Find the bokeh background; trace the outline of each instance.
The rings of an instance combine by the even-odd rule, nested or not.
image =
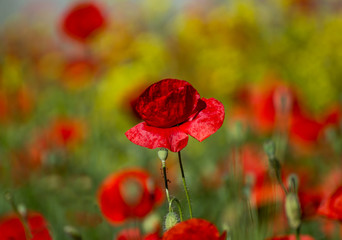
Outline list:
[[[257,191],[264,197],[271,189],[250,187],[246,177],[248,170],[256,178],[267,175],[267,160],[263,152],[263,142],[275,137],[280,147],[285,172],[303,175],[308,202],[304,206],[313,206],[309,220],[304,222],[302,231],[318,239],[340,239],[340,224],[315,216],[315,210],[327,193],[341,184],[341,124],[342,72],[342,2],[338,0],[245,0],[213,1],[199,0],[173,1],[141,0],[89,1],[98,8],[101,16],[88,16],[82,23],[87,26],[78,31],[64,23],[75,5],[88,1],[54,0],[1,0],[0,6],[0,195],[10,192],[17,203],[44,214],[54,239],[67,239],[62,227],[69,225],[75,227],[85,239],[115,239],[116,232],[133,224],[129,222],[119,226],[112,226],[103,219],[96,198],[98,187],[106,176],[121,169],[137,166],[147,169],[162,187],[163,183],[157,151],[135,146],[123,134],[140,121],[132,109],[131,104],[146,86],[165,78],[177,78],[190,82],[204,98],[214,97],[224,104],[226,112],[225,122],[219,131],[201,143],[191,138],[183,152],[184,164],[195,216],[212,221],[221,230],[229,230],[236,239],[262,239],[290,232],[283,210],[281,196],[259,199]],[[288,102],[299,104],[303,119],[295,130],[280,131],[274,116],[277,107],[273,100],[285,90]],[[168,164],[171,193],[182,201],[185,214],[187,210],[175,153],[170,153]],[[165,202],[139,223],[143,231],[150,231],[152,222],[162,225],[167,209]],[[245,231],[249,224],[245,201],[247,195],[260,219],[256,229]],[[0,214],[11,212],[11,205],[0,196]],[[242,174],[240,178],[232,173],[233,162],[238,164]]]

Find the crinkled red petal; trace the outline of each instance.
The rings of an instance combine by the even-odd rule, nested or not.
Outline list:
[[[149,126],[144,122],[138,124],[134,127],[127,131],[125,134],[130,141],[140,146],[145,147],[152,149],[162,147],[166,148],[174,152],[178,152],[186,146],[188,141],[188,135],[184,132],[182,130],[181,126],[178,126],[170,128],[158,128]]]
[[[222,126],[224,119],[225,115],[224,108],[223,104],[217,100],[213,98],[208,99],[202,98],[202,99],[206,104],[206,108],[199,112],[199,113],[192,121],[186,122],[180,126],[182,130],[198,140],[202,141],[214,133]]]
[[[156,127],[163,127],[163,128],[175,126],[187,120],[197,109],[197,107],[200,96],[194,87],[184,80],[172,79],[165,79],[153,84],[144,91],[137,100],[135,106],[137,111],[141,117],[148,125]]]

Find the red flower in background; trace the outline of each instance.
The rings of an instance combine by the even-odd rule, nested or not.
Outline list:
[[[108,221],[114,224],[119,224],[130,218],[142,218],[148,214],[152,210],[154,206],[162,201],[162,191],[160,187],[156,186],[149,173],[141,169],[133,169],[129,170],[126,170],[113,174],[106,178],[100,187],[98,194],[98,201],[103,214]]]
[[[322,204],[319,208],[318,211],[319,214],[328,218],[333,219],[340,221],[342,221],[342,186],[339,186],[334,193],[324,202]]]
[[[81,42],[87,41],[92,35],[106,24],[106,20],[103,14],[98,6],[91,2],[81,2],[83,3],[78,3],[71,8],[66,14],[63,20],[62,25],[63,30],[66,34],[72,38]]]
[[[267,240],[296,240],[296,236],[294,235],[289,235],[287,236],[276,237],[270,238]],[[314,238],[308,235],[300,235],[300,240],[314,240]]]
[[[117,234],[116,240],[138,240],[136,239],[143,240],[160,240],[160,239],[157,233],[154,233],[143,236],[138,228],[130,228],[128,229],[124,229]]]
[[[194,240],[222,240],[226,239],[226,235],[225,231],[221,236],[216,227],[216,226],[206,220],[193,218],[186,221],[181,222],[177,224],[166,232],[164,234],[162,240],[177,240],[181,239]]]
[[[324,129],[329,125],[336,125],[340,118],[340,112],[337,108],[325,113],[321,116],[315,117],[307,112],[303,107],[294,89],[281,82],[276,81],[263,88],[249,89],[242,89],[245,98],[240,100],[251,109],[250,110],[253,120],[252,124],[258,132],[267,133],[274,130],[276,128],[281,131],[287,131],[292,142],[299,144],[302,146],[311,146],[317,142]]]
[[[23,225],[18,216],[14,214],[9,214],[11,215],[4,216],[0,218],[0,240],[26,240],[25,230]],[[31,232],[32,236],[31,240],[51,240],[52,238],[47,227],[47,224],[43,216],[38,213],[33,212],[29,212],[27,218],[28,225]]]
[[[84,123],[81,121],[76,119],[64,118],[60,118],[53,122],[49,129],[48,130],[48,137],[53,144],[58,146],[65,147],[71,146],[77,144],[75,143],[81,142],[84,137]]]
[[[93,60],[84,58],[85,59],[75,59],[69,60],[65,63],[64,68],[62,72],[62,80],[65,85],[70,88],[75,89],[85,86],[90,83],[95,79],[95,75],[98,69],[97,63]]]
[[[126,132],[126,135],[129,140],[138,145],[152,149],[159,147],[164,147],[169,149],[174,152],[178,152],[186,146],[188,141],[188,134],[200,141],[202,141],[217,131],[222,125],[224,118],[224,107],[220,102],[212,98],[209,99],[201,98],[197,91],[186,81],[174,79],[165,79],[153,84],[144,91],[139,97],[135,103],[135,109],[144,122],[140,123]]]

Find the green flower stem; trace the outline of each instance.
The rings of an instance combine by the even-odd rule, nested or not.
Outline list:
[[[22,215],[19,211],[17,205],[15,203],[11,193],[7,192],[5,194],[5,198],[10,204],[13,210],[17,215],[20,221],[23,225],[25,233],[26,239],[30,240],[33,237],[28,225],[27,221]]]
[[[172,211],[172,203],[175,202],[178,208],[179,213],[180,217],[180,220],[183,221],[183,215],[181,205],[178,199],[174,197],[175,198],[172,198],[169,206],[169,210]]]
[[[280,170],[277,169],[276,172],[276,178],[279,184],[283,190],[285,194],[285,196],[288,192],[281,178],[281,175]]]
[[[169,205],[169,209],[170,209],[171,203],[169,194],[168,185],[168,181],[167,177],[166,168],[165,160],[161,160],[162,162],[163,176],[164,178],[165,188],[167,200]]]
[[[296,240],[300,240],[300,230],[301,226],[299,225],[296,229]]]
[[[181,153],[179,150],[178,155],[179,163],[181,171],[182,177],[183,185],[185,192],[189,208],[190,219],[191,217],[192,219],[192,208],[190,199],[187,186],[185,178],[185,176],[182,163],[181,157]]]

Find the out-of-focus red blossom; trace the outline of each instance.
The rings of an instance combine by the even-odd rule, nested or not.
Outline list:
[[[158,233],[153,233],[143,236],[138,228],[130,228],[128,229],[124,229],[117,234],[116,240],[138,240],[136,239],[145,240],[160,240]]]
[[[85,86],[91,82],[92,82],[97,71],[98,66],[97,66],[95,62],[88,59],[74,59],[76,60],[71,60],[66,63],[63,70],[62,75],[62,80],[66,86],[70,88],[75,89]]]
[[[181,222],[177,224],[166,232],[164,234],[162,240],[177,240],[181,239],[194,240],[226,240],[226,231],[221,236],[215,225],[205,220],[193,218],[186,221]]]
[[[27,160],[29,165],[33,168],[39,167],[42,163],[48,154],[53,151],[57,148],[59,149],[68,150],[78,144],[84,139],[85,135],[85,123],[79,119],[67,118],[60,118],[55,120],[46,128],[41,131],[27,146]]]
[[[289,236],[273,237],[266,240],[296,240],[296,236],[294,235],[287,235]],[[308,235],[300,235],[300,240],[314,240],[314,238]]]
[[[16,240],[26,240],[25,230],[24,226],[17,215],[13,214],[9,214],[0,218],[0,240],[7,240],[11,239]],[[28,225],[31,232],[32,236],[31,240],[51,240],[52,238],[49,232],[46,221],[41,214],[34,212],[29,212],[27,218]]]
[[[148,172],[142,169],[128,169],[111,175],[104,180],[99,189],[98,194],[98,200],[102,213],[109,222],[113,224],[120,224],[131,218],[143,218],[152,210],[155,205],[160,203],[163,199],[162,190],[159,186],[157,186]]]
[[[223,123],[225,113],[222,103],[213,98],[207,99],[201,98],[197,91],[186,81],[174,79],[165,79],[153,84],[143,92],[135,103],[135,108],[139,115],[144,121],[127,131],[126,135],[129,140],[138,145],[152,149],[159,147],[164,147],[169,149],[174,152],[178,152],[186,146],[188,141],[188,134],[200,141],[202,141],[217,131]]]
[[[279,81],[276,81],[257,88],[242,89],[245,99],[239,98],[242,104],[250,109],[250,114],[253,119],[251,123],[252,127],[257,131],[263,133],[269,133],[275,129],[288,132],[291,142],[308,147],[314,145],[318,140],[324,129],[329,125],[336,125],[341,117],[340,110],[337,108],[333,108],[320,117],[315,117],[307,113],[307,111],[303,108],[296,92],[293,88]]]
[[[254,206],[258,207],[281,200],[282,192],[279,186],[273,182],[269,175],[267,162],[267,158],[263,152],[257,146],[251,145],[246,145],[242,147],[240,153],[241,161],[241,165],[245,181],[249,178],[252,181],[251,192],[251,200]]]
[[[56,145],[58,146],[62,146],[66,147],[76,145],[74,144],[78,143],[83,140],[85,132],[85,129],[84,124],[81,120],[65,118],[61,118],[52,123],[52,124],[48,130],[49,139]]]
[[[33,97],[31,91],[26,87],[22,87],[18,89],[16,95],[16,100],[17,108],[20,114],[22,115],[26,115],[30,113],[33,107]]]
[[[291,5],[292,5],[297,8],[303,12],[307,12],[308,13],[314,11],[317,7],[317,5],[315,1],[313,0],[290,0]]]
[[[24,117],[28,116],[28,114],[32,111],[33,107],[33,97],[31,92],[29,88],[23,86],[19,88],[12,92],[7,92],[0,89],[0,122],[6,122],[12,119],[21,119]]]
[[[77,3],[68,10],[63,18],[62,23],[62,28],[65,33],[70,37],[81,42],[85,42],[96,32],[102,28],[106,25],[106,20],[104,15],[102,11],[99,6],[94,3],[90,1],[88,2],[83,2]]]
[[[329,198],[325,200],[319,208],[318,211],[319,214],[328,218],[340,221],[342,221],[342,186],[341,186],[336,189],[336,190]]]
[[[8,117],[9,112],[9,108],[8,103],[6,96],[4,92],[0,90],[0,122],[5,122]]]
[[[257,208],[267,204],[273,203],[277,201],[281,201],[285,196],[280,186],[273,181],[270,177],[265,154],[257,146],[249,145],[244,145],[241,150],[241,161],[243,173],[245,179],[249,178],[252,179],[251,194],[251,201]],[[282,172],[284,183],[288,175],[294,172],[298,175],[300,184],[298,192],[299,198],[302,208],[302,215],[305,219],[316,215],[316,212],[322,200],[323,196],[320,186],[316,186],[313,182],[313,178],[314,174],[305,169],[305,170],[298,168],[294,171],[285,167]]]

